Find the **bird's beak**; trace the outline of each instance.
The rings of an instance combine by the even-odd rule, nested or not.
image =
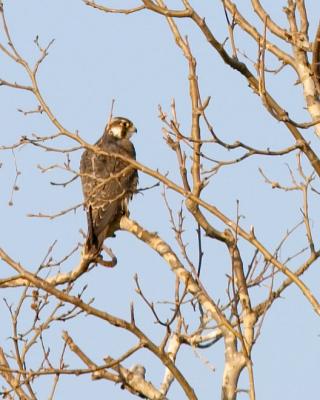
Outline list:
[[[130,133],[136,133],[137,132],[137,128],[133,125],[129,130]]]

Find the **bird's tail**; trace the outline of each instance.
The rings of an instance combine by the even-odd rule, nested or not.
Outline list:
[[[102,243],[99,243],[99,240],[97,235],[94,229],[92,214],[92,208],[90,205],[87,213],[88,231],[85,244],[85,251],[87,254],[91,254],[96,256],[99,255],[100,251],[101,251]]]
[[[92,210],[91,205],[87,213],[88,227],[88,231],[84,248],[85,255],[90,259],[89,263],[94,262],[109,268],[113,268],[117,264],[117,260],[115,256],[114,256],[111,251],[112,259],[109,261],[104,260],[100,253],[103,247],[104,237],[95,230],[94,227],[92,215]],[[110,252],[107,251],[110,256]]]

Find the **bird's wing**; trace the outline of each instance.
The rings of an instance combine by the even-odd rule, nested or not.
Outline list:
[[[80,165],[80,170],[86,207],[91,213],[90,217],[92,220],[94,234],[98,237],[104,234],[108,229],[110,224],[114,223],[124,212],[124,203],[128,197],[131,197],[136,187],[137,181],[137,172],[124,161],[111,155],[99,155],[87,150],[83,154]],[[112,146],[107,150],[111,154],[115,149],[118,154],[121,150],[112,148]]]

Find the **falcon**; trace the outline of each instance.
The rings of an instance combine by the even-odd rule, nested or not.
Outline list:
[[[113,236],[119,225],[120,220],[123,215],[128,215],[128,203],[136,191],[138,182],[138,175],[137,170],[133,167],[124,159],[117,157],[118,154],[128,159],[135,159],[136,156],[134,147],[129,138],[137,131],[135,126],[129,119],[122,117],[114,117],[108,124],[101,138],[97,141],[96,145],[104,154],[86,149],[82,155],[80,163],[80,173],[84,198],[84,203],[87,214],[88,228],[88,233],[85,247],[87,252],[97,255],[99,254],[104,241],[108,237]]]

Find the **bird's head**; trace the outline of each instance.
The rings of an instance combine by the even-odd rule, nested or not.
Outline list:
[[[133,123],[128,119],[123,117],[116,117],[112,118],[108,125],[106,129],[106,133],[111,136],[112,136],[117,139],[130,139],[131,137],[137,130]]]

